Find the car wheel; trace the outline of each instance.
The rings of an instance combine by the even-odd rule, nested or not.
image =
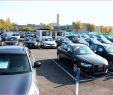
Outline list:
[[[59,53],[58,52],[57,57],[58,61],[61,61],[61,54]]]
[[[75,73],[77,72],[77,64],[74,64],[73,67],[74,74]]]
[[[109,62],[109,69],[113,71],[113,62]]]

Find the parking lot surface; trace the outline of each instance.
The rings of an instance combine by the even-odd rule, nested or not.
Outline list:
[[[73,72],[71,65],[70,65],[66,62],[58,62],[57,59],[56,49],[31,49],[31,53],[32,53],[35,60],[39,60],[42,64],[42,66],[38,69],[37,70],[37,84],[39,88],[40,92],[41,95],[76,95],[76,76]],[[111,71],[110,73],[106,75],[96,76],[89,76],[85,74],[80,75],[79,95],[113,95],[113,75]]]

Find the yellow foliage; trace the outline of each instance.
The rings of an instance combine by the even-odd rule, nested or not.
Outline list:
[[[94,31],[95,31],[96,27],[94,24],[91,23],[87,25],[87,30],[91,32]]]

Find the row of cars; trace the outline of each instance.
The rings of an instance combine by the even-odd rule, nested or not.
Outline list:
[[[58,44],[59,42],[60,44],[57,50],[57,57],[59,61],[65,60],[71,62],[73,67],[73,71],[76,72],[77,68],[78,67],[82,69],[80,70],[86,73],[91,74],[89,73],[93,74],[108,73],[109,69],[111,72],[113,69],[113,43],[104,36],[102,35],[80,35],[80,34],[78,35],[71,36],[64,38],[62,39],[64,40],[58,40]]]
[[[5,34],[3,35],[1,35],[2,40],[1,43],[2,46],[8,45],[12,45],[15,46],[19,45],[20,40],[21,41],[24,47],[25,46],[29,48],[37,48],[41,47],[46,48],[56,48],[57,47],[57,43],[55,41],[52,37],[45,37],[41,40],[43,41],[39,41],[36,36],[37,35],[35,35],[32,33],[25,33],[23,38],[23,35],[21,39],[21,37],[19,33],[13,33],[12,36],[10,32],[10,35],[6,36]]]

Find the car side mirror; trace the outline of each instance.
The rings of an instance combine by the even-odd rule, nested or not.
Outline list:
[[[34,64],[33,68],[39,68],[41,65],[42,64],[38,61],[35,61]]]

